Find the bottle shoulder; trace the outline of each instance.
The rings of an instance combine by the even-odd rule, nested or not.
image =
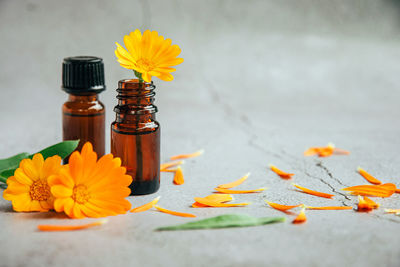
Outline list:
[[[84,102],[80,101],[67,101],[63,104],[62,109],[63,113],[83,114],[104,113],[105,111],[105,106],[101,101],[97,100],[95,101]]]
[[[142,134],[155,132],[159,130],[160,129],[160,125],[158,121],[154,120],[146,122],[142,122],[135,124],[129,123],[125,123],[114,121],[111,125],[111,130],[117,132],[129,134]]]

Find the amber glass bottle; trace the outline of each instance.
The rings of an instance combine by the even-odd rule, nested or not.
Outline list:
[[[117,92],[118,105],[113,109],[116,113],[116,119],[111,126],[111,153],[115,156],[121,158],[123,166],[127,167],[127,173],[132,176],[133,181],[130,187],[133,195],[139,195],[148,194],[158,191],[160,184],[160,126],[156,119],[155,114],[158,108],[153,104],[155,93],[154,91],[155,87],[152,83],[141,82],[137,79],[119,81]]]
[[[101,58],[82,56],[80,57],[73,57],[65,58],[63,64],[62,89],[69,94],[68,101],[64,103],[62,108],[63,126],[63,140],[72,140],[81,139],[77,149],[80,150],[85,142],[89,141],[92,143],[94,151],[100,156],[104,155],[105,151],[105,108],[98,98],[99,93],[105,90],[104,75],[104,66]],[[64,162],[68,162],[67,158]]]

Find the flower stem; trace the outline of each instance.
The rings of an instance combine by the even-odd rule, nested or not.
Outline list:
[[[135,75],[138,79],[140,84],[144,83],[144,81],[142,77],[142,73],[138,72],[135,70],[133,70]]]

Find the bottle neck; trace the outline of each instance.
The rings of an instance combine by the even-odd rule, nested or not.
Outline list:
[[[94,102],[99,100],[98,94],[94,93],[88,93],[88,94],[81,95],[83,94],[78,95],[74,94],[69,94],[69,96],[68,101],[73,102]]]
[[[119,81],[119,85],[117,90],[118,94],[116,98],[118,99],[118,105],[113,109],[116,113],[116,122],[132,123],[143,122],[155,120],[155,114],[157,111],[157,107],[153,104],[155,99],[155,93],[154,91],[155,87],[152,83],[148,83],[144,82],[140,83],[138,79],[133,79],[129,80],[123,80]]]

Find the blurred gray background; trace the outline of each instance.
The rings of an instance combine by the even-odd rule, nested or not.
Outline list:
[[[399,185],[400,85],[400,0],[379,0],[191,1],[105,1],[44,1],[0,0],[0,158],[23,151],[33,152],[61,140],[61,106],[68,96],[60,89],[62,59],[67,56],[90,55],[102,57],[105,63],[107,90],[99,96],[107,109],[107,126],[113,121],[117,81],[133,77],[133,73],[119,66],[114,56],[115,42],[122,43],[123,36],[137,28],[155,30],[181,47],[185,62],[178,66],[172,82],[154,81],[157,87],[156,104],[159,108],[158,118],[162,126],[162,159],[166,160],[170,155],[206,148],[205,156],[188,162],[185,166],[186,183],[180,187],[172,186],[170,174],[163,174],[161,194],[166,208],[195,213],[200,217],[232,212],[244,212],[258,216],[283,215],[263,205],[265,199],[286,204],[302,202],[312,205],[355,205],[355,199],[339,195],[330,203],[293,191],[289,182],[282,181],[265,169],[270,161],[283,169],[296,172],[295,182],[318,190],[338,193],[342,187],[366,182],[354,171],[359,164],[381,179]],[[308,266],[400,266],[400,217],[384,214],[382,210],[369,214],[359,214],[352,211],[336,212],[310,211],[308,224],[296,227],[289,224],[245,229],[178,233],[153,233],[153,228],[186,220],[154,212],[114,217],[103,229],[62,235],[34,233],[36,223],[53,222],[54,218],[9,212],[9,203],[1,201],[1,254],[6,265],[23,266],[29,259],[31,266],[56,265],[87,265],[122,266],[133,264],[186,266],[190,265],[255,266],[281,266],[297,264]],[[248,208],[192,210],[188,207],[195,196],[205,196],[219,183],[234,180],[250,170],[253,176],[245,187],[269,186],[267,193],[237,197],[238,201],[252,201],[256,203]],[[322,159],[305,158],[301,155],[306,147],[325,145],[329,142],[352,152],[351,156]],[[398,195],[380,202],[387,208],[400,208]],[[155,196],[131,198],[134,206],[145,203]],[[41,254],[40,248],[47,248],[47,252]]]

